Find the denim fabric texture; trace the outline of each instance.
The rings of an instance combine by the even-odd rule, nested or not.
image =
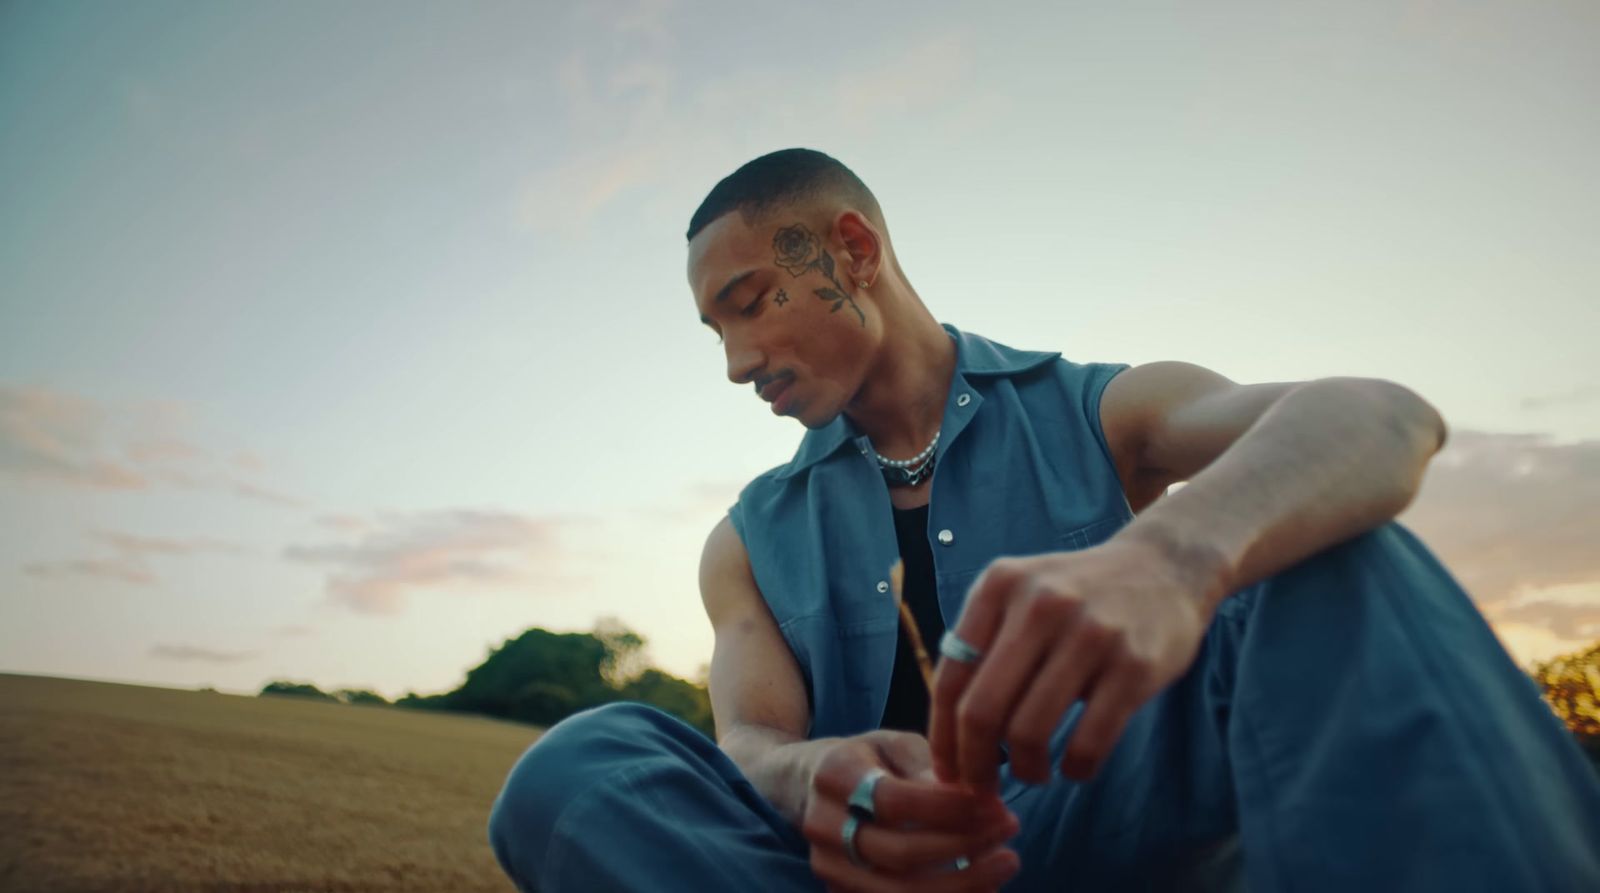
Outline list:
[[[1026,786],[1002,766],[1002,796],[1023,821],[1015,846],[1024,866],[1005,891],[1496,891],[1600,891],[1600,784],[1580,751],[1453,578],[1403,525],[1388,523],[1228,596],[1220,605],[1189,671],[1138,710],[1094,779]],[[518,759],[492,809],[489,833],[498,862],[522,891],[823,891],[809,870],[807,845],[713,742],[682,722],[645,704],[614,704],[577,714],[553,727]],[[932,487],[928,525],[941,613],[953,628],[974,577],[996,556],[1087,549],[1132,520],[1099,425],[1100,394],[1123,365],[1069,362],[1056,353],[1016,350],[945,325],[958,350]],[[888,492],[864,438],[843,417],[805,436],[794,459],[751,482],[730,511],[764,598],[803,671],[812,709],[809,737],[847,736],[877,728],[887,697],[897,637],[897,608],[879,589],[898,551]],[[1058,763],[1083,706],[1069,709],[1051,739]]]

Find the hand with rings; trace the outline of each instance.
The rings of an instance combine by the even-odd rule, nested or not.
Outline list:
[[[821,758],[812,779],[802,830],[811,843],[812,870],[831,887],[887,893],[897,892],[996,891],[1021,867],[1016,854],[1004,844],[1019,831],[1017,819],[996,796],[937,781],[933,776],[927,739],[912,733],[881,730],[836,741]]]
[[[1222,578],[1211,553],[1203,549],[1177,551],[1156,540],[1126,532],[1090,549],[999,558],[989,565],[969,590],[957,622],[941,644],[930,704],[930,741],[936,778],[980,790],[998,789],[1000,745],[1008,745],[1012,776],[1024,782],[1049,784],[1057,761],[1063,775],[1080,780],[1091,778],[1110,756],[1127,722],[1142,705],[1187,670],[1199,649]],[[1085,706],[1058,759],[1051,752],[1052,735],[1077,700]]]

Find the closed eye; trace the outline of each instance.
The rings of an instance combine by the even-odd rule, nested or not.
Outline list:
[[[749,305],[741,310],[741,315],[748,317],[753,317],[761,304],[764,294],[759,296]]]

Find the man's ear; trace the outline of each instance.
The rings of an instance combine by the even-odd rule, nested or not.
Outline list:
[[[856,286],[863,281],[873,283],[884,260],[883,241],[882,236],[868,219],[858,211],[847,209],[835,216],[833,229],[847,254],[843,266],[851,278],[847,285]]]

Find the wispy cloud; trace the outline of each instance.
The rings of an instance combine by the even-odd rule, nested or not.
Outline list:
[[[108,455],[105,420],[98,406],[82,398],[44,389],[0,385],[0,472],[106,490],[142,489],[150,484],[147,477],[125,462]]]
[[[555,79],[565,102],[569,124],[583,150],[538,172],[523,186],[517,216],[532,229],[581,231],[592,217],[626,194],[665,183],[682,174],[684,164],[699,159],[729,157],[729,121],[739,121],[738,133],[766,135],[749,143],[750,156],[781,147],[771,140],[795,139],[795,121],[849,121],[858,132],[895,126],[908,115],[934,108],[962,119],[989,97],[967,95],[961,108],[950,107],[954,86],[963,85],[972,94],[970,74],[974,60],[969,38],[963,31],[947,30],[917,35],[860,67],[838,71],[831,81],[797,88],[792,71],[779,65],[737,70],[715,81],[683,88],[673,56],[680,43],[661,14],[664,5],[641,4],[634,15],[596,23],[579,16],[578,29],[612,28],[614,39],[585,41],[557,63]]]
[[[265,468],[264,460],[250,451],[237,450],[225,455],[202,446],[184,433],[188,413],[180,405],[159,400],[127,405],[110,405],[77,395],[35,386],[0,385],[0,473],[15,478],[111,491],[146,490],[159,485],[226,492],[245,499],[286,507],[304,507],[305,502],[251,479]]]
[[[1576,644],[1600,621],[1600,454],[1600,441],[1561,443],[1543,435],[1455,431],[1446,449],[1431,464],[1418,499],[1400,519],[1415,529],[1461,581],[1491,620],[1539,628]]]
[[[285,558],[329,568],[325,591],[330,599],[365,614],[393,614],[403,609],[408,594],[415,592],[504,590],[534,586],[555,577],[550,567],[559,554],[556,542],[557,521],[498,511],[452,510],[416,514],[380,516],[357,542],[288,547]]]
[[[305,508],[309,506],[306,501],[271,488],[236,479],[231,481],[230,489],[233,494],[245,499],[263,502],[274,505],[287,508]]]
[[[1600,402],[1600,385],[1592,384],[1550,394],[1525,398],[1519,403],[1520,409],[1533,411],[1542,410],[1554,407],[1559,408],[1567,408]]]
[[[366,520],[356,515],[340,513],[326,513],[316,517],[315,521],[318,525],[326,528],[343,532],[360,532],[368,529],[370,525]]]
[[[73,576],[84,576],[137,585],[150,585],[156,582],[156,575],[139,556],[122,555],[105,558],[75,559],[51,562],[35,562],[24,564],[21,570],[28,575],[44,578],[57,578]]]
[[[246,551],[241,545],[209,537],[176,538],[147,536],[122,532],[94,531],[94,536],[126,554],[167,555],[190,555],[200,553],[213,553],[234,554]]]
[[[308,636],[314,634],[314,629],[308,625],[300,624],[286,624],[277,627],[272,630],[273,634],[279,637],[288,638],[296,638]]]
[[[215,663],[221,664],[236,663],[250,660],[258,656],[259,652],[247,650],[235,651],[224,651],[186,644],[157,644],[149,650],[150,656],[173,661]]]
[[[137,585],[147,586],[158,582],[158,577],[149,560],[152,556],[175,557],[203,554],[236,554],[247,551],[239,545],[206,537],[184,538],[155,537],[112,531],[95,531],[90,536],[109,546],[115,554],[108,556],[28,563],[23,566],[24,573],[41,578],[58,578],[74,576],[90,577]]]

